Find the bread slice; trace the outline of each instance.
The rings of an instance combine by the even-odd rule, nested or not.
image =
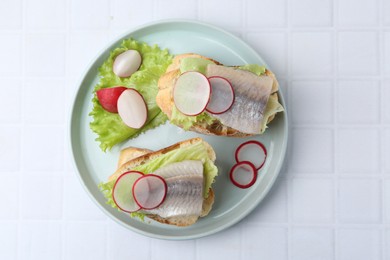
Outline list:
[[[171,119],[172,113],[172,109],[174,106],[173,96],[172,92],[177,78],[181,75],[180,68],[180,64],[182,59],[190,57],[196,58],[200,58],[212,61],[218,65],[223,65],[220,63],[210,58],[202,56],[198,54],[190,53],[175,56],[170,66],[167,67],[166,73],[161,76],[158,82],[158,86],[159,90],[156,98],[156,102],[162,111],[166,114],[169,119]],[[202,123],[197,124],[191,127],[189,130],[204,134],[211,135],[225,136],[234,137],[243,137],[252,136],[252,134],[243,133],[233,128],[226,126],[222,124],[216,119],[212,124]],[[278,82],[275,76],[271,71],[267,69],[265,74],[273,79],[273,84],[271,94],[277,99],[277,93],[279,86]],[[267,123],[274,119],[274,115],[269,118]]]
[[[122,150],[118,162],[118,168],[116,172],[109,177],[109,181],[116,180],[121,174],[130,170],[149,161],[159,157],[161,155],[174,150],[186,147],[201,142],[205,145],[210,159],[214,162],[216,158],[215,152],[209,144],[200,138],[193,138],[173,145],[154,152],[151,150],[133,147],[129,147]],[[161,223],[178,226],[188,226],[194,224],[198,220],[199,216],[173,217],[167,218],[163,218],[157,215],[148,214],[147,216],[152,219]],[[209,191],[208,197],[204,199],[202,207],[202,212],[200,217],[203,217],[209,214],[210,211],[214,202],[214,193],[211,188]]]

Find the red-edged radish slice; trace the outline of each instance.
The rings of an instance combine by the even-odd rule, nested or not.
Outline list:
[[[141,64],[142,60],[142,58],[139,52],[135,50],[128,50],[118,55],[115,59],[113,63],[113,72],[119,77],[128,77],[138,70]]]
[[[147,174],[140,178],[134,183],[132,192],[136,203],[143,209],[152,209],[156,208],[161,205],[164,201],[167,193],[167,185],[164,179],[157,175],[151,174]]]
[[[143,176],[143,173],[136,171],[129,171],[119,176],[114,185],[112,195],[114,202],[118,207],[120,209],[125,212],[131,213],[136,211],[140,209],[140,206],[135,202],[132,191],[132,188],[134,184],[139,178]]]
[[[243,161],[236,164],[231,168],[229,177],[233,184],[240,188],[241,188],[245,189],[250,187],[256,182],[257,176],[257,171],[254,165],[250,162],[246,161]]]
[[[225,112],[230,109],[234,102],[235,97],[233,88],[230,82],[226,79],[218,76],[208,77],[211,87],[212,94],[209,102],[206,108],[207,111],[213,114],[221,114]]]
[[[118,113],[121,118],[126,125],[132,128],[138,129],[142,127],[145,123],[147,119],[147,112],[148,112],[146,104],[143,97],[137,90],[133,89],[127,89],[119,96],[117,104],[118,109]]]
[[[210,83],[206,77],[202,74],[198,72],[194,71],[189,71],[182,74],[177,80],[174,87],[173,94],[173,99],[176,106],[179,111],[184,114],[190,116],[194,116],[202,113],[205,109],[210,99],[211,91]]]
[[[266,160],[267,155],[267,151],[264,145],[261,143],[255,140],[251,140],[241,144],[236,150],[235,155],[236,162],[248,161],[252,163],[258,171],[262,166],[263,166]]]
[[[111,113],[118,113],[117,102],[119,97],[123,92],[124,91],[128,89],[128,88],[121,86],[116,86],[118,87],[106,88],[101,89],[97,91],[96,90],[97,97],[102,107],[107,111]]]

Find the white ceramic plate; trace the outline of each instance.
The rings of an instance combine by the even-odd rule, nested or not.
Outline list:
[[[249,214],[263,199],[270,189],[279,173],[285,156],[288,136],[287,118],[285,113],[279,113],[264,135],[250,138],[234,138],[206,136],[184,131],[168,123],[153,130],[149,131],[135,139],[117,146],[107,153],[101,151],[98,144],[95,140],[96,136],[88,127],[91,119],[88,115],[92,108],[92,93],[94,85],[98,82],[97,68],[108,58],[110,51],[119,46],[122,40],[129,37],[152,44],[157,44],[162,48],[168,48],[172,54],[192,52],[207,56],[219,61],[226,65],[237,65],[250,63],[265,64],[262,58],[249,46],[240,39],[225,31],[213,26],[199,22],[181,21],[167,21],[150,24],[133,30],[120,37],[102,51],[92,63],[81,80],[79,87],[74,99],[70,122],[70,136],[73,158],[82,184],[95,203],[109,216],[117,222],[134,231],[152,237],[167,239],[192,239],[212,234],[231,226]],[[175,227],[158,223],[148,220],[144,222],[131,218],[126,214],[118,211],[107,205],[105,199],[97,186],[100,182],[104,182],[115,170],[120,149],[129,145],[157,150],[182,140],[200,136],[212,145],[217,155],[216,163],[219,169],[219,174],[213,187],[215,191],[215,202],[212,210],[208,216],[200,219],[197,223],[189,227]],[[257,182],[249,189],[239,189],[230,182],[228,176],[229,169],[235,164],[234,151],[239,144],[250,139],[260,140],[267,147],[268,155],[266,163],[260,172]],[[285,105],[281,90],[279,96],[282,104]]]

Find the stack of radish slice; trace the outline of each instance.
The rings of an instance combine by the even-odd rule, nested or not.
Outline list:
[[[122,211],[130,213],[143,209],[150,210],[159,207],[164,202],[167,192],[167,185],[164,179],[158,175],[150,174],[143,175],[143,173],[136,171],[128,171],[130,172],[123,173],[115,182],[112,194],[114,202]]]
[[[105,88],[101,89],[96,92],[99,102],[105,110],[111,113],[118,113],[124,123],[128,126],[135,129],[139,129],[146,123],[148,111],[147,106],[143,97],[137,90],[131,88],[127,88],[123,86],[118,86],[110,88]]]
[[[243,189],[251,187],[256,181],[258,172],[263,166],[266,160],[267,154],[267,150],[263,144],[255,140],[251,140],[241,144],[236,150],[235,154],[235,158],[237,163],[231,168],[229,177],[233,184],[240,188],[244,188]]]
[[[222,77],[213,77],[207,78],[202,73],[194,71],[189,71],[182,74],[176,81],[173,93],[173,98],[176,108],[182,113],[189,116],[195,116],[200,114],[206,110],[208,112],[212,114],[221,114],[230,109],[234,102],[235,97],[233,88],[228,80]]]

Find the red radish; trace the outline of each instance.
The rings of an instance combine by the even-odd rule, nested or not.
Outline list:
[[[236,150],[235,155],[236,162],[248,161],[252,162],[256,169],[259,170],[264,164],[266,160],[267,155],[267,151],[264,145],[261,143],[255,140],[251,140],[241,144]]]
[[[143,173],[136,171],[129,171],[119,176],[114,185],[112,196],[115,203],[121,210],[129,213],[134,212],[140,209],[139,205],[135,202],[132,191],[132,188],[134,184],[139,178],[143,176]]]
[[[161,205],[164,201],[167,193],[167,185],[164,179],[160,176],[152,174],[147,174],[140,178],[134,183],[132,192],[136,203],[142,208],[148,210],[156,208]]]
[[[241,161],[243,162],[239,162],[232,167],[229,177],[233,184],[240,188],[246,189],[247,188],[251,187],[255,182],[257,178],[257,171],[254,165],[250,162],[246,161]]]
[[[211,91],[210,83],[206,77],[202,74],[198,72],[194,71],[190,71],[183,73],[177,80],[173,92],[173,99],[176,106],[179,111],[184,114],[190,116],[194,116],[202,113],[205,109],[210,99]]]
[[[138,70],[141,64],[142,60],[142,58],[139,52],[135,50],[128,50],[118,55],[115,59],[113,63],[113,72],[119,77],[128,77]]]
[[[213,114],[221,114],[225,112],[230,109],[234,102],[235,97],[233,88],[230,82],[226,79],[218,76],[208,77],[211,86],[212,92],[211,98],[206,108],[207,111]]]
[[[97,91],[96,92],[99,102],[103,108],[107,111],[111,113],[118,113],[117,102],[119,97],[127,88],[122,86],[118,86],[116,87],[108,88],[104,88]]]
[[[127,89],[122,93],[118,99],[117,106],[119,115],[123,121],[126,125],[132,128],[138,129],[142,127],[145,123],[147,119],[147,115],[148,111],[145,101],[143,97],[137,90],[133,89]]]

